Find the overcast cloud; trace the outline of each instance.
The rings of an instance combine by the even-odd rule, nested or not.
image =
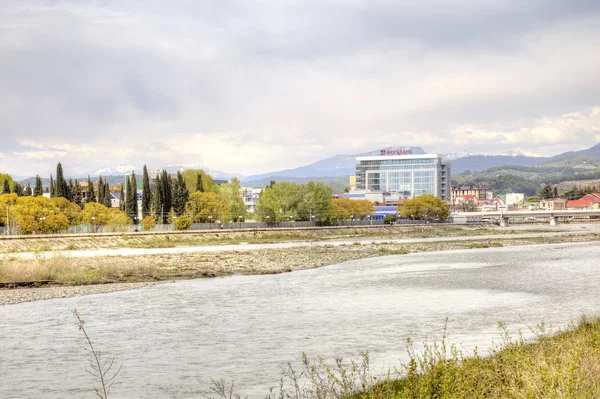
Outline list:
[[[527,153],[546,155],[585,148],[600,142],[600,1],[510,0],[464,1],[304,0],[219,1],[173,0],[55,1],[7,0],[0,2],[0,171],[18,175],[49,174],[59,160],[69,175],[119,164],[148,165],[154,168],[176,164],[203,165],[212,169],[248,174],[295,167],[333,155],[357,153],[391,145],[421,146],[430,152],[463,151],[493,153],[519,149]]]

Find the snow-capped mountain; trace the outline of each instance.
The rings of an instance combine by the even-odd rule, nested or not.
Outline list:
[[[119,165],[112,167],[104,167],[99,169],[95,171],[91,171],[84,174],[81,176],[88,176],[86,175],[93,176],[116,176],[129,174],[133,171],[136,171],[136,168],[132,165]],[[141,171],[141,167],[137,170]]]

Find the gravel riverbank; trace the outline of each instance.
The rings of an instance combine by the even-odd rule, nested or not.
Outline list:
[[[0,289],[0,306],[22,302],[103,293],[144,287],[162,281],[236,275],[276,274],[337,264],[347,261],[372,257],[423,252],[544,244],[573,243],[600,241],[600,233],[582,234],[547,234],[534,237],[529,235],[513,236],[502,235],[494,236],[471,237],[467,240],[440,238],[436,239],[378,241],[329,244],[322,242],[307,246],[293,246],[285,248],[254,249],[250,250],[242,245],[232,249],[203,252],[160,253],[135,256],[108,256],[80,257],[58,256],[52,258],[20,259],[16,256],[0,261],[0,279],[6,282],[24,282],[51,281],[54,285],[32,288]]]
[[[157,283],[153,282],[139,282],[135,283],[125,283],[99,284],[80,286],[51,286],[35,288],[24,288],[0,290],[0,306],[26,302],[44,300],[58,298],[63,298],[86,295],[97,294],[134,289],[151,286]]]

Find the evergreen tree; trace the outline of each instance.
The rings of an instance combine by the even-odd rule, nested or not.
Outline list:
[[[119,207],[120,211],[124,212],[125,210],[125,200],[124,187],[124,183],[122,183],[120,189]]]
[[[126,194],[125,203],[125,207],[124,211],[128,216],[132,218],[132,199],[131,201],[132,188],[130,180],[129,175],[126,176],[125,189],[125,196]]]
[[[104,188],[103,186],[104,193],[103,198],[104,196],[104,200],[103,204],[108,208],[112,208],[112,204],[110,192],[110,187],[107,181],[105,179],[104,184]]]
[[[186,187],[185,182],[182,175],[180,171],[178,171],[176,180],[173,184],[173,208],[175,212],[176,216],[180,216],[184,213],[186,204],[189,199],[189,192]]]
[[[132,214],[134,222],[136,222],[139,214],[139,210],[137,198],[137,183],[136,179],[135,172],[132,172],[131,184],[132,186]]]
[[[171,210],[172,206],[172,183],[171,179],[166,170],[163,170],[162,175],[161,182],[162,194],[163,198],[162,202],[164,207],[164,214],[167,214]]]
[[[43,195],[44,191],[43,189],[42,180],[39,176],[40,175],[36,175],[36,179],[35,186],[33,194],[34,198],[35,197],[42,195]]]
[[[57,169],[55,185],[55,191],[54,195],[55,197],[59,197],[68,198],[68,188],[66,180],[64,179],[63,170],[61,163],[59,162],[57,165]]]
[[[204,192],[204,189],[202,179],[202,175],[199,173],[197,177],[197,182],[196,191],[200,192]]]
[[[21,184],[17,182],[14,182],[13,187],[13,193],[17,194],[17,196],[24,196],[24,193],[23,188]],[[6,179],[5,181],[7,181]]]
[[[152,195],[148,173],[146,165],[144,165],[143,170],[143,179],[142,183],[143,187],[142,188],[143,192],[142,193],[142,217],[144,218],[149,215],[150,215],[150,211],[152,199]]]
[[[558,197],[558,192],[557,187],[554,187],[553,194],[555,199],[556,198]]]
[[[52,173],[50,176],[50,180],[49,193],[51,198],[54,197],[55,192],[54,187],[54,183]]]
[[[156,221],[162,224],[164,222],[161,218],[163,210],[162,198],[162,194],[160,174],[157,174],[154,184],[152,188],[153,192],[152,196],[151,213],[153,214]]]
[[[102,176],[99,176],[98,185],[97,202],[104,205],[105,201],[104,195],[105,197],[104,182]]]
[[[553,188],[551,186],[547,185],[545,186],[544,186],[540,193],[540,196],[544,199],[549,199],[553,198],[554,192]]]
[[[6,180],[3,180],[3,187],[2,192],[3,194],[7,194],[11,193],[10,187],[10,183],[9,183],[8,179],[4,179]]]
[[[75,179],[73,190],[72,189],[73,195],[73,202],[79,206],[82,207],[83,198],[82,193],[81,187],[77,179]]]
[[[32,196],[32,191],[31,187],[30,182],[28,182],[25,192],[25,196]]]
[[[86,195],[86,203],[95,202],[96,202],[96,197],[93,184],[88,174],[88,182],[87,180],[88,185]]]
[[[66,198],[70,201],[73,202],[73,192],[75,188],[74,185],[73,181],[70,177],[68,184],[67,196],[64,198]]]

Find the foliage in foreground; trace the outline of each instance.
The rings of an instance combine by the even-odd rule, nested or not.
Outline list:
[[[520,334],[516,339],[511,338],[503,326],[503,343],[492,350],[489,356],[482,356],[476,351],[468,357],[455,346],[447,346],[445,336],[440,344],[426,344],[423,350],[417,354],[409,340],[409,361],[382,377],[375,376],[370,369],[368,355],[363,353],[361,362],[347,362],[337,357],[332,365],[319,358],[312,360],[303,355],[299,368],[290,364],[284,369],[279,387],[271,390],[267,397],[271,399],[298,399],[302,398],[321,399],[372,399],[395,398],[399,399],[444,398],[600,398],[600,320],[583,318],[577,327],[571,326],[565,332],[554,336],[546,335],[543,324],[536,329],[537,341],[529,344]],[[242,397],[227,389],[223,381],[217,381],[212,391],[220,397],[228,399]]]

